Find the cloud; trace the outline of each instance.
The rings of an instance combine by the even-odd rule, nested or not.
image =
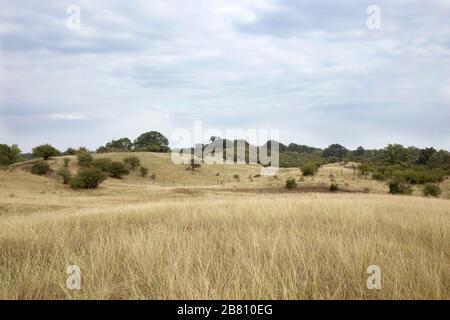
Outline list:
[[[74,114],[66,113],[52,113],[54,114],[50,114],[47,116],[51,119],[58,120],[81,120],[86,118],[85,115]]]

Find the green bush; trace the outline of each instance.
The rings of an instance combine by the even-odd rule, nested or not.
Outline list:
[[[94,189],[98,187],[106,178],[106,174],[99,169],[95,168],[82,168],[78,173],[70,182],[72,188],[77,189]]]
[[[156,175],[157,174],[153,173],[152,174],[150,177],[152,180],[156,180]]]
[[[17,145],[7,146],[9,145],[4,144],[0,144],[0,166],[7,166],[16,162],[20,160],[20,156],[21,151],[18,147]]]
[[[112,161],[110,159],[106,158],[100,158],[93,160],[91,164],[92,166],[93,167],[101,170],[104,172],[109,173],[111,168]]]
[[[67,168],[71,160],[72,159],[66,158],[63,159],[64,164],[64,168],[65,166]]]
[[[426,196],[439,197],[441,194],[441,190],[439,186],[440,185],[434,184],[429,183],[424,185],[423,192],[424,196]]]
[[[135,157],[136,156],[132,156],[130,157],[126,157],[123,161],[127,167],[131,168],[133,170],[140,166],[140,162],[139,158]]]
[[[234,174],[233,177],[236,181],[240,181],[240,176],[238,174]]]
[[[63,167],[58,171],[58,175],[62,177],[63,179],[63,184],[67,185],[68,184],[70,183],[71,179],[71,175],[69,169],[67,167]]]
[[[31,172],[34,174],[39,175],[43,175],[47,174],[50,170],[50,168],[49,164],[43,161],[39,161],[39,162],[34,163],[32,167],[31,168]]]
[[[413,190],[411,186],[409,184],[397,181],[391,181],[389,185],[389,192],[392,194],[408,195],[412,194]]]
[[[317,173],[318,169],[318,166],[315,164],[306,164],[301,167],[301,170],[304,176],[313,176]]]
[[[122,178],[123,175],[127,175],[129,174],[129,170],[126,168],[124,163],[122,162],[116,161],[112,161],[109,168],[109,173],[111,177],[116,178]]]
[[[293,189],[297,188],[297,184],[295,179],[294,178],[290,178],[286,180],[286,188],[289,189]]]
[[[333,192],[335,192],[339,190],[339,187],[337,183],[333,182],[334,183],[331,183],[329,190]]]
[[[93,160],[93,159],[92,155],[88,152],[84,150],[80,150],[77,154],[77,158],[78,164],[80,167],[88,167],[92,164]]]
[[[140,175],[143,177],[147,176],[149,171],[147,168],[143,167],[141,167],[140,170]]]

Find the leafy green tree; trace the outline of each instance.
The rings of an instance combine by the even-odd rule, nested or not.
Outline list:
[[[365,153],[365,149],[361,146],[360,145],[357,149],[352,152],[353,156],[357,159],[362,159],[364,157]]]
[[[402,145],[398,144],[390,144],[381,150],[381,156],[382,160],[388,164],[392,165],[399,164],[403,164],[407,162],[408,160],[408,151]]]
[[[341,145],[337,144],[333,144],[331,145],[323,151],[323,156],[326,158],[331,158],[335,157],[336,158],[341,159],[345,156],[348,151],[346,148]]]
[[[168,146],[169,144],[168,140],[165,136],[160,133],[156,131],[151,131],[146,133],[145,133],[140,136],[134,141],[135,151],[140,151],[163,152],[167,152],[170,150]]]
[[[17,145],[7,146],[9,145],[4,144],[0,144],[0,166],[6,166],[14,163],[18,161],[19,161],[20,157],[19,156],[21,152]]]
[[[133,146],[133,145],[132,141],[128,138],[125,138],[127,137],[116,140],[112,140],[111,142],[107,143],[105,147],[107,151],[108,152],[117,151],[128,152],[132,150]]]
[[[433,148],[432,147],[430,148],[421,149],[419,152],[419,156],[417,160],[417,164],[422,165],[426,165],[431,158],[437,151]]]
[[[35,158],[43,158],[44,160],[48,160],[50,157],[59,155],[60,153],[58,150],[49,144],[46,144],[35,147],[32,151],[32,153]]]
[[[68,148],[64,153],[64,155],[75,155],[77,154],[77,150],[76,150],[72,148]]]

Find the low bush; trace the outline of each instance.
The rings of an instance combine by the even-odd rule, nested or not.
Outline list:
[[[149,170],[147,168],[143,167],[140,168],[140,173],[141,177],[144,177],[148,175]]]
[[[58,171],[58,175],[62,177],[63,181],[63,185],[64,184],[66,185],[70,183],[71,179],[71,175],[69,169],[67,167],[63,167]]]
[[[238,174],[234,174],[233,177],[236,181],[239,181],[240,180],[240,176]]]
[[[101,170],[96,168],[82,168],[78,173],[70,182],[72,188],[77,189],[94,189],[98,187],[107,177],[105,173]]]
[[[77,154],[77,158],[78,164],[80,167],[88,167],[92,164],[93,160],[93,159],[92,155],[88,152],[84,150],[80,150]]]
[[[101,170],[106,173],[109,173],[111,168],[112,161],[110,159],[106,158],[100,158],[93,160],[91,164],[92,166],[93,167]]]
[[[129,170],[126,168],[124,163],[122,162],[116,161],[112,161],[109,167],[109,175],[114,178],[122,178],[123,175],[127,175],[129,174]]]
[[[140,162],[139,158],[138,158],[134,156],[132,156],[124,158],[123,163],[124,161],[125,165],[133,170],[139,167],[140,166]]]
[[[293,189],[297,188],[297,183],[295,179],[294,178],[290,178],[286,180],[286,188],[289,189]]]
[[[317,164],[309,163],[311,164],[306,164],[301,167],[301,170],[304,176],[314,176],[318,171],[319,166]]]
[[[333,182],[334,183],[331,183],[329,190],[333,192],[335,192],[339,190],[339,187],[337,183]]]
[[[34,163],[32,167],[31,168],[31,172],[34,174],[39,175],[43,175],[47,174],[50,170],[50,168],[49,164],[43,161],[39,161],[39,162]]]
[[[389,183],[389,192],[392,194],[408,195],[412,194],[413,190],[411,186],[409,184],[402,182],[397,181],[393,181]]]
[[[439,186],[440,185],[434,184],[429,183],[424,185],[423,192],[424,196],[440,197],[442,191],[441,190]]]
[[[68,167],[71,160],[72,159],[67,158],[63,158],[64,166],[65,167],[67,168]]]

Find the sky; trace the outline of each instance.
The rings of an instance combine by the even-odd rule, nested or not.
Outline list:
[[[109,141],[123,137],[135,138],[145,131],[158,130],[170,139],[174,132],[183,128],[191,130],[195,121],[201,121],[204,128],[223,132],[227,129],[279,130],[279,141],[325,147],[335,142],[350,147],[380,148],[391,142],[420,147],[431,146],[450,150],[450,0],[382,0],[301,1],[297,0],[225,0],[69,1],[0,0],[0,143],[17,144],[26,153],[39,144],[50,143],[62,150],[71,147],[85,146],[93,150]],[[366,11],[371,4],[380,8],[380,28],[368,28],[366,21],[374,16]],[[73,5],[80,10],[79,29],[74,11],[67,10]]]

